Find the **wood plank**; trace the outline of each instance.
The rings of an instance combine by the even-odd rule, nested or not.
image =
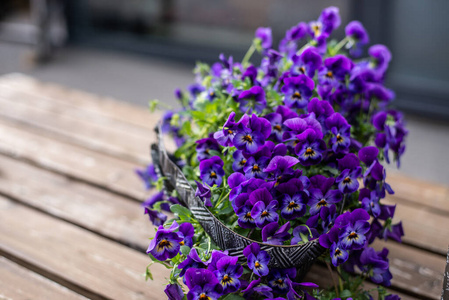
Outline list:
[[[56,106],[49,106],[43,102],[36,96],[23,97],[22,95],[8,96],[3,95],[8,92],[4,89],[0,89],[0,116],[16,122],[30,126],[34,131],[46,136],[61,140],[74,145],[79,145],[92,150],[144,164],[150,162],[148,152],[149,144],[155,139],[155,135],[153,131],[125,123],[117,122],[108,118],[100,118],[98,115],[90,116],[88,120],[84,120],[89,115],[79,111],[74,113],[79,113],[78,116],[71,114],[62,107]],[[155,125],[159,115],[153,115],[153,120]],[[151,121],[151,114],[149,118]]]
[[[87,184],[71,180],[66,177],[41,169],[32,166],[22,162],[0,155],[0,194],[34,207],[49,214],[63,219],[87,229],[137,249],[144,250],[148,247],[150,237],[154,237],[155,231],[144,212],[139,203],[111,193],[107,191],[93,187]]]
[[[66,284],[70,288],[87,294],[91,297],[115,299],[161,299],[165,298],[163,291],[165,281],[164,277],[168,276],[167,270],[159,265],[153,266],[153,271],[156,275],[154,281],[144,282],[145,266],[151,261],[145,254],[105,239],[97,235],[13,202],[0,196],[0,250],[40,270],[46,277],[51,276],[52,280]]]
[[[87,299],[83,296],[76,293],[46,278],[0,256],[0,299],[13,299],[18,300],[33,299],[37,300],[58,299],[76,300]]]
[[[69,221],[113,239],[118,240],[122,243],[144,250],[148,244],[148,237],[154,236],[154,230],[142,212],[138,204],[114,195],[110,195],[105,191],[101,191],[82,183],[72,182],[56,174],[30,166],[24,163],[0,156],[0,172],[2,180],[0,180],[0,193],[45,211],[51,214]],[[391,261],[392,271],[395,275],[394,286],[400,288],[408,286],[419,286],[417,292],[425,296],[428,290],[434,293],[439,291],[438,289],[430,290],[429,287],[440,287],[436,283],[440,281],[439,265],[444,266],[444,257],[436,255],[415,249],[403,250],[410,247],[389,242],[388,246],[391,250]],[[444,219],[443,229],[449,221]],[[411,277],[403,274],[416,274]],[[380,243],[377,250],[385,244]]]
[[[388,172],[387,177],[387,181],[392,187],[396,194],[388,197],[397,201],[401,200],[406,201],[417,206],[422,207],[426,206],[434,209],[440,212],[449,213],[449,185],[446,186],[415,179],[402,175],[397,172]]]
[[[139,200],[143,200],[147,194],[143,189],[143,185],[134,173],[134,169],[136,164],[119,159],[103,155],[91,150],[57,141],[28,131],[20,125],[14,125],[4,120],[0,120],[0,153],[18,158],[47,169],[84,181]]]
[[[153,122],[150,122],[149,114],[148,110],[136,106],[128,103],[107,97],[100,96],[79,90],[68,88],[57,84],[42,82],[37,80],[32,77],[18,73],[13,73],[0,76],[0,88],[4,88],[13,89],[18,92],[21,91],[25,93],[42,97],[49,101],[54,101],[58,102],[62,105],[68,106],[109,118],[119,121],[129,123],[152,130],[154,126]]]
[[[405,234],[404,239],[403,237],[404,242],[444,255],[446,254],[449,243],[449,231],[446,229],[449,228],[449,216],[436,213],[433,209],[429,209],[425,207],[413,206],[403,202],[395,201],[389,197],[384,203],[389,204],[393,204],[399,202],[395,212],[395,216],[392,222],[397,222],[402,221]]]

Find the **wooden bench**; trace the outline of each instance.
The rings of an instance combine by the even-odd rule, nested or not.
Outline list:
[[[42,83],[20,74],[11,74],[0,78],[0,257],[0,298],[13,299],[139,299],[166,299],[163,290],[167,270],[157,264],[153,266],[154,281],[144,281],[145,266],[151,261],[145,254],[150,238],[155,232],[140,207],[140,202],[149,196],[133,172],[134,168],[149,163],[149,145],[154,139],[153,128],[161,113],[150,114],[146,109],[54,85]],[[392,241],[376,243],[376,247],[388,246],[390,250],[390,265],[394,278],[390,289],[406,299],[439,299],[449,237],[449,188],[406,178],[391,172],[387,178],[397,193],[386,200],[390,203],[397,203],[396,218],[403,221],[406,234],[403,245]],[[326,269],[315,265],[306,279],[325,286],[332,284]]]

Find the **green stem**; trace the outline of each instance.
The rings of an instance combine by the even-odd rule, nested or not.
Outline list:
[[[247,63],[248,65],[249,60],[252,56],[254,53],[256,49],[255,45],[254,44],[253,42],[251,46],[248,50],[243,59],[241,65],[242,63],[242,66],[246,67]]]
[[[339,283],[340,291],[343,291],[343,282],[341,276],[339,276]],[[337,271],[340,275],[341,273],[341,269],[339,265],[337,268]]]
[[[344,209],[347,196],[347,194],[344,194],[342,204],[340,211],[339,215],[340,213],[340,215],[342,214]]]
[[[344,46],[345,46],[348,41],[349,43],[350,38],[351,37],[347,36],[339,42],[332,50],[333,50],[333,54],[331,55],[333,55],[337,54],[340,49]]]
[[[216,206],[214,207],[218,208],[219,205],[229,196],[230,192],[230,191],[224,196],[220,196],[220,197],[219,201],[218,201]]]

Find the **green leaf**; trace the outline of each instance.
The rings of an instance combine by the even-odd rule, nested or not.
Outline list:
[[[175,205],[170,206],[170,210],[174,213],[181,217],[181,216],[185,216],[187,217],[191,216],[191,213],[189,209],[185,207],[178,204],[173,204]]]
[[[148,279],[152,280],[154,279],[152,274],[149,268],[149,265],[146,269],[145,278],[146,282]]]
[[[341,298],[347,298],[352,296],[352,295],[351,291],[347,290],[343,290],[340,295]]]
[[[228,294],[227,296],[222,299],[223,300],[244,300],[246,299],[242,297],[242,296],[234,294]]]
[[[185,245],[184,245],[180,247],[181,253],[186,256],[190,253],[190,247]]]

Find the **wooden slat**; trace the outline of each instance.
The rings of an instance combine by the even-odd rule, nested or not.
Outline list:
[[[143,185],[134,173],[134,169],[136,164],[119,159],[102,155],[94,151],[54,140],[28,131],[20,125],[13,125],[6,121],[0,119],[0,153],[22,159],[50,170],[65,174],[68,176],[76,178],[140,200],[144,198],[146,193],[143,189]]]
[[[449,214],[449,185],[447,186],[428,182],[407,177],[396,172],[388,172],[387,177],[387,181],[392,187],[395,192],[395,194],[389,197],[394,201],[398,201],[403,200],[416,206],[432,208],[440,212]]]
[[[57,282],[62,282],[70,288],[87,294],[91,297],[101,297],[115,299],[164,299],[163,287],[165,282],[164,277],[168,276],[168,272],[159,265],[155,265],[153,271],[156,275],[154,281],[145,282],[143,275],[146,266],[151,260],[144,254],[100,237],[97,235],[10,201],[0,196],[0,250],[6,257],[5,253],[39,270],[46,276]]]
[[[20,300],[33,299],[37,300],[58,299],[77,300],[88,299],[56,283],[13,262],[8,260],[4,257],[0,257],[0,299],[9,299]]]
[[[0,193],[8,196],[56,216],[77,224],[92,231],[98,232],[107,237],[143,249],[148,246],[148,237],[154,236],[154,230],[146,217],[142,215],[142,211],[138,204],[117,196],[111,195],[107,192],[98,190],[85,184],[70,181],[59,175],[48,172],[9,158],[0,156],[0,171],[2,180],[0,180]],[[392,271],[395,275],[394,286],[401,288],[411,285],[418,286],[417,292],[426,295],[430,287],[440,280],[440,274],[438,270],[438,263],[444,264],[444,257],[414,249],[405,251],[405,256],[403,250],[410,247],[399,245],[395,243],[389,243]],[[414,277],[403,276],[414,272]],[[446,219],[442,227],[449,223]],[[425,270],[425,272],[416,272],[416,270]],[[429,290],[433,293],[439,290]],[[383,244],[378,245],[378,250]]]
[[[53,83],[45,83],[37,80],[32,77],[18,73],[14,73],[0,76],[0,88],[12,89],[16,92],[22,92],[26,94],[36,95],[40,99],[46,101],[53,101],[59,103],[65,107],[77,108],[87,113],[91,113],[114,119],[118,122],[126,122],[152,130],[154,125],[149,116],[149,111],[131,104],[106,97],[99,96],[79,90],[67,88]]]
[[[37,208],[49,214],[76,224],[114,240],[138,249],[147,249],[149,242],[149,238],[154,236],[155,230],[145,215],[139,203],[83,183],[71,180],[66,177],[43,170],[13,159],[0,155],[0,194]]]
[[[444,255],[445,255],[449,242],[449,231],[446,229],[449,228],[449,215],[444,215],[436,213],[434,210],[423,207],[408,205],[405,202],[393,201],[398,199],[388,199],[383,203],[390,204],[399,203],[396,209],[395,216],[393,222],[397,222],[402,221],[405,234],[403,238],[404,242]]]
[[[0,92],[0,116],[12,120],[21,124],[26,124],[34,128],[35,132],[76,145],[80,145],[89,149],[95,150],[100,152],[140,163],[147,163],[150,161],[148,153],[149,143],[155,139],[155,135],[153,131],[121,122],[116,122],[112,119],[106,118],[102,118],[97,115],[91,116],[81,111],[70,112],[59,106],[52,106],[42,102],[35,96],[24,97],[23,95],[6,95],[8,90],[2,89]],[[156,115],[153,115],[155,125],[157,121]]]

